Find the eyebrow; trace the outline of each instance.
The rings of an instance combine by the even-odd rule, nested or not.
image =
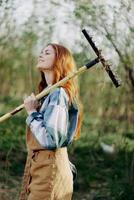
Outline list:
[[[41,53],[46,52],[44,53],[51,52],[51,50],[50,50],[42,50]]]

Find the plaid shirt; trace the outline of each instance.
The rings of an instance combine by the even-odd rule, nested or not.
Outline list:
[[[31,126],[30,127],[32,133],[43,148],[51,149],[55,149],[57,148],[66,146],[72,143],[73,139],[73,138],[77,124],[78,114],[78,108],[74,100],[70,106],[68,103],[68,97],[65,91],[62,87],[58,87],[40,100],[42,100],[42,105],[39,111],[31,113],[26,119],[27,126]]]

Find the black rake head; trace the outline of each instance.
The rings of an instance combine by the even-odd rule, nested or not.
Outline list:
[[[115,75],[110,68],[110,66],[106,60],[104,58],[101,53],[101,50],[98,49],[92,39],[92,36],[91,38],[85,29],[83,29],[82,32],[89,43],[97,56],[102,65],[108,74],[113,83],[116,87],[118,87],[122,84],[119,83],[119,81]]]

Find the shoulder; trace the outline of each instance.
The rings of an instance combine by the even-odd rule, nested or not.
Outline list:
[[[64,105],[68,103],[69,98],[64,88],[63,87],[59,87],[55,89],[51,92],[50,92],[49,96],[51,104],[60,105],[64,104],[62,105]]]

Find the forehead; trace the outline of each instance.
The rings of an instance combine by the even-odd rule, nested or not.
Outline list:
[[[52,45],[49,45],[43,49],[43,51],[47,51],[54,52],[54,47],[53,49]]]

